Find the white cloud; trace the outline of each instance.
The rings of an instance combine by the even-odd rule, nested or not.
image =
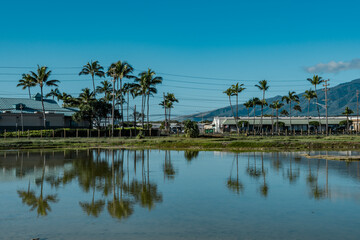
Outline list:
[[[350,61],[340,61],[338,62],[332,61],[328,63],[320,63],[313,66],[307,67],[305,67],[305,71],[309,73],[337,73],[341,71],[345,71],[355,69],[360,69],[360,59],[354,59]]]

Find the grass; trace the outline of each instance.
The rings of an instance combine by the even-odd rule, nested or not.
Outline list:
[[[213,150],[236,151],[278,151],[325,150],[360,150],[360,136],[351,135],[345,136],[298,136],[294,137],[288,136],[260,137],[251,136],[247,137],[242,136],[214,137],[186,138],[181,136],[163,137],[156,137],[139,139],[131,138],[41,138],[12,138],[0,139],[0,150],[17,149],[31,149],[54,148],[87,148],[108,147],[131,148],[147,148],[184,150],[188,149],[199,150]]]

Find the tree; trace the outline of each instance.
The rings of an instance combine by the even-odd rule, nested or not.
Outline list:
[[[256,97],[255,97],[251,99],[251,102],[254,114],[253,123],[253,130],[255,133],[255,126],[256,110],[256,106],[260,104],[260,99]]]
[[[122,82],[123,78],[133,78],[132,73],[134,69],[133,68],[130,64],[125,61],[118,61],[116,62],[111,64],[108,72],[111,72],[111,75],[114,79],[113,86],[115,90],[115,81],[117,81],[117,86],[116,90],[118,90],[120,94],[120,98],[118,99],[123,99],[122,93],[123,95]],[[123,109],[123,102],[121,102],[120,105],[121,106],[121,110],[120,114],[122,118],[122,128],[124,128]]]
[[[241,93],[244,89],[245,91],[244,84],[242,84],[236,83],[231,86],[232,91],[232,95],[235,96],[236,96],[236,118],[235,123],[237,126],[238,118],[238,97],[239,93]],[[239,128],[237,128],[238,133],[239,135]]]
[[[236,117],[234,113],[232,104],[231,103],[231,96],[233,96],[233,90],[231,87],[229,88],[222,93],[224,93],[228,96],[229,100],[229,102],[232,112],[235,122],[236,128],[237,128],[237,132],[239,133],[239,129],[237,123],[236,125],[237,120],[236,122]]]
[[[169,124],[167,125],[171,124],[171,120],[170,122],[171,116],[171,108],[173,108],[173,103],[178,102],[176,103],[180,102],[178,100],[173,93],[167,93],[167,95],[165,95],[165,100],[159,103],[161,104],[158,105],[164,106],[162,107],[168,109],[167,113],[168,115],[167,117]]]
[[[52,97],[54,101],[55,96],[59,102],[60,96],[61,98],[61,93],[58,88],[54,88],[56,89],[51,89],[51,90],[48,94],[47,93],[45,97],[48,98],[48,97]]]
[[[184,123],[184,129],[186,136],[191,138],[195,138],[199,136],[199,131],[198,127],[197,122],[189,120],[185,120]]]
[[[105,74],[103,70],[103,68],[99,63],[98,61],[91,61],[84,65],[79,75],[91,75],[92,79],[93,86],[93,90],[94,94],[96,91],[94,79],[95,76],[101,77],[100,78],[105,76]]]
[[[262,80],[258,82],[260,83],[255,85],[255,87],[256,87],[263,92],[263,97],[261,103],[261,121],[260,126],[261,124],[261,130],[263,126],[263,111],[265,100],[265,93],[269,88],[269,84],[268,86],[267,80]]]
[[[324,81],[321,77],[317,75],[313,75],[313,77],[312,78],[308,78],[307,81],[308,81],[313,85],[315,89],[316,99],[317,112],[318,112],[319,123],[321,123],[320,117],[320,113],[318,101],[317,89],[315,88],[320,84],[324,82]],[[321,124],[319,125],[320,127],[321,129]]]
[[[310,110],[310,103],[313,98],[316,98],[317,95],[316,92],[310,89],[311,90],[306,90],[304,95],[303,95],[306,100],[307,98],[308,102],[308,111],[307,115],[308,123],[308,133],[310,133],[310,114],[309,116]]]
[[[31,74],[22,74],[22,79],[20,79],[18,85],[17,83],[17,87],[22,87],[23,90],[28,89],[29,97],[31,100],[31,93],[30,88],[36,86],[36,82],[34,82],[30,75]]]
[[[112,90],[112,85],[110,81],[106,80],[105,80],[100,83],[100,84],[101,85],[96,87],[96,92],[99,93],[103,93],[104,95],[104,100],[108,100],[107,99],[106,97],[111,93],[113,89]]]
[[[279,126],[278,122],[279,124],[278,117],[279,113],[279,109],[285,105],[278,100],[277,101],[273,101],[273,103],[271,105],[274,110],[275,108],[276,114],[276,131],[279,131]]]
[[[251,99],[249,100],[243,104],[247,110],[248,122],[250,118],[250,109],[252,106],[252,104]],[[249,123],[247,126],[247,132],[249,132]]]
[[[280,113],[280,115],[287,116],[289,116],[289,112],[287,110],[283,109]]]
[[[299,103],[299,98],[294,91],[291,92],[289,91],[288,95],[282,97],[282,101],[286,101],[287,105],[288,103],[290,107],[289,108],[290,125],[290,131],[292,131],[291,114],[292,106],[291,106],[293,101],[294,102]]]
[[[355,112],[348,107],[347,105],[343,113],[341,114],[346,115],[347,119],[346,122],[347,120],[347,131],[349,134],[350,129],[349,128],[349,115],[353,114]]]
[[[302,112],[302,110],[300,105],[295,105],[293,108],[293,110],[300,112]]]
[[[45,66],[41,66],[40,68],[39,64],[36,72],[31,71],[30,74],[30,78],[32,82],[33,82],[40,87],[41,93],[42,112],[43,116],[43,120],[44,128],[46,128],[46,117],[45,113],[44,102],[43,87],[46,86],[59,86],[56,84],[60,82],[57,80],[50,80],[51,71]]]

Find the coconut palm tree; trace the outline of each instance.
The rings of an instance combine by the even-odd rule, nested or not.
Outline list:
[[[131,92],[134,87],[134,83],[125,83],[123,87],[123,91],[127,96],[127,102],[126,100],[127,106],[127,122],[129,125],[129,110],[130,98]]]
[[[231,86],[233,96],[236,96],[236,126],[238,123],[238,97],[239,93],[241,93],[244,89],[245,91],[244,84],[242,84],[236,83]],[[238,130],[238,135],[239,133],[239,128],[237,128]]]
[[[269,88],[269,84],[268,86],[267,80],[262,80],[258,82],[260,83],[255,85],[255,87],[256,87],[263,92],[263,96],[261,104],[261,121],[260,126],[261,124],[261,130],[263,126],[263,111],[265,100],[265,93]]]
[[[17,83],[17,87],[22,87],[23,90],[28,89],[29,97],[31,100],[31,93],[30,88],[36,86],[36,84],[32,79],[30,75],[31,74],[22,74],[22,79],[20,79],[18,85]]]
[[[45,113],[43,88],[45,86],[54,86],[58,87],[57,83],[59,83],[59,81],[57,80],[50,80],[51,71],[45,66],[41,66],[40,68],[39,64],[36,72],[31,71],[30,74],[30,78],[32,82],[33,82],[40,87],[41,94],[42,112],[43,116],[43,120],[44,128],[46,128],[46,117]]]
[[[169,122],[170,125],[171,113],[171,108],[173,108],[173,104],[176,102],[180,102],[178,100],[173,93],[167,93],[167,95],[165,95],[165,102],[163,101],[158,105],[160,105],[164,108],[168,109],[168,111],[166,111],[168,115],[167,118]]]
[[[115,107],[115,86],[117,77],[117,73],[115,68],[116,67],[112,65],[108,68],[107,75],[113,78],[112,83],[112,115],[111,113],[112,121],[112,130],[111,128],[112,137],[114,137],[114,129]]]
[[[46,98],[51,97],[53,98],[53,101],[55,97],[57,97],[57,101],[59,101],[61,95],[62,95],[58,88],[54,88],[56,89],[51,89],[51,91],[47,94],[45,96]]]
[[[252,104],[251,99],[249,100],[243,104],[247,110],[248,121],[247,128],[247,132],[249,132],[249,125],[250,113],[250,109],[252,106]]]
[[[260,105],[260,99],[256,97],[253,97],[251,100],[251,102],[253,110],[254,115],[253,120],[253,130],[255,134],[255,126],[256,110],[256,106],[259,105]]]
[[[290,125],[290,131],[292,131],[291,117],[292,103],[293,102],[299,103],[299,97],[295,94],[297,93],[293,91],[291,92],[289,91],[288,95],[282,97],[282,101],[286,101],[287,105],[288,103],[290,107],[289,108]]]
[[[125,61],[118,61],[116,62],[111,64],[109,68],[110,69],[112,69],[113,74],[112,74],[115,79],[117,82],[117,90],[121,91],[120,92],[120,99],[123,99],[122,94],[123,94],[122,83],[123,78],[133,78],[133,76],[131,75],[134,69],[133,68],[130,64]],[[122,124],[122,128],[124,128],[123,108],[123,103],[121,102],[120,104],[121,108],[121,112]],[[113,85],[115,89],[115,82]]]
[[[346,115],[347,119],[346,122],[347,120],[347,131],[349,134],[349,115],[353,114],[355,112],[352,110],[347,106],[346,105],[345,111],[341,114]]]
[[[100,83],[100,84],[101,85],[96,87],[96,92],[99,93],[103,93],[105,98],[106,98],[106,95],[109,95],[112,91],[112,85],[110,81],[106,80],[105,80]]]
[[[310,103],[313,98],[316,98],[317,95],[316,92],[310,89],[311,90],[306,90],[304,95],[303,95],[306,100],[307,98],[308,102],[308,111],[307,115],[308,123],[308,135],[310,132],[310,114],[309,116],[310,110]]]
[[[229,100],[229,102],[231,109],[235,122],[236,127],[237,129],[238,134],[239,132],[239,128],[237,124],[236,125],[237,120],[236,122],[236,117],[234,113],[233,107],[231,101],[231,96],[233,96],[233,90],[231,86],[230,88],[229,88],[222,93],[224,93],[228,96]]]
[[[105,74],[103,70],[103,68],[99,63],[98,61],[91,61],[84,65],[79,75],[91,75],[92,79],[93,86],[93,90],[94,94],[96,91],[94,79],[95,76],[101,77],[100,78],[105,76]]]
[[[279,109],[283,107],[285,105],[278,100],[277,101],[273,101],[272,105],[276,112],[276,131],[279,131],[278,124]],[[286,111],[285,109],[284,111]]]
[[[318,100],[317,89],[316,87],[325,81],[321,77],[317,75],[313,75],[313,77],[312,78],[308,78],[307,81],[308,81],[313,85],[315,89],[316,99],[316,105],[318,114],[319,122],[320,130],[321,128],[320,112],[319,107]]]

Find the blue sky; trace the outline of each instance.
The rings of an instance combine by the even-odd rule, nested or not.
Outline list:
[[[35,69],[37,64],[46,65],[52,70],[55,78],[61,81],[60,90],[76,95],[83,87],[92,87],[87,78],[77,76],[82,66],[91,60],[98,60],[106,67],[112,62],[119,60],[126,60],[138,70],[144,70],[150,67],[165,79],[163,85],[158,88],[159,94],[151,99],[153,116],[153,120],[161,119],[162,109],[158,106],[162,92],[174,92],[180,101],[173,111],[174,115],[190,114],[227,106],[227,97],[221,92],[237,80],[247,87],[240,98],[242,102],[253,96],[261,97],[261,92],[252,87],[258,80],[267,79],[270,85],[268,96],[282,95],[291,90],[299,93],[311,87],[305,80],[313,74],[306,71],[306,67],[315,67],[315,72],[326,78],[330,78],[331,86],[358,78],[360,65],[357,61],[360,50],[360,33],[358,25],[358,11],[360,4],[354,1],[212,1],[71,1],[3,1],[0,11],[0,96],[26,97],[27,92],[15,87],[22,73]],[[172,76],[167,74],[212,78],[208,79]]]

